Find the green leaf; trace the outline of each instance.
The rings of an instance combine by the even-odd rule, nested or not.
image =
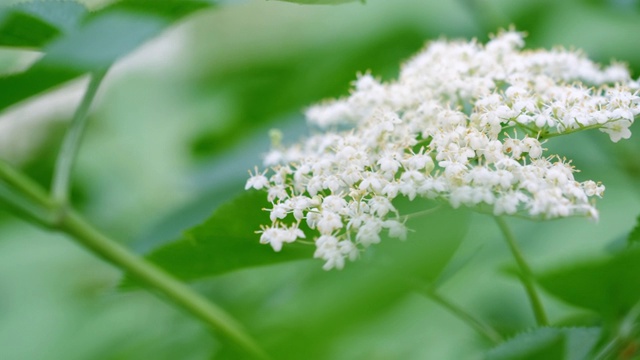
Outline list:
[[[163,246],[150,253],[147,258],[183,280],[195,280],[221,274],[238,269],[253,267],[295,260],[312,258],[314,247],[300,244],[286,244],[280,252],[276,252],[269,246],[259,244],[259,235],[255,233],[262,225],[270,223],[269,213],[262,210],[270,205],[267,201],[265,192],[251,191],[242,194],[234,200],[223,205],[204,223],[189,230],[178,240]]]
[[[143,43],[158,34],[169,25],[165,18],[152,14],[136,13],[120,10],[113,10],[95,17],[81,28],[81,31],[74,32],[49,45],[45,48],[46,56],[39,62],[53,68],[67,68],[83,72],[109,67],[113,63],[120,57],[134,50]]]
[[[415,291],[415,279],[423,279],[430,282],[438,277],[458,248],[466,233],[470,212],[444,206],[429,214],[409,219],[407,226],[411,229],[405,242],[383,234],[381,243],[370,246],[358,260],[348,263],[343,270],[324,271],[320,260],[312,260],[315,247],[310,245],[286,244],[278,254],[270,246],[259,244],[259,236],[255,232],[261,225],[270,223],[269,213],[261,209],[270,207],[264,192],[251,191],[222,206],[204,223],[190,230],[178,241],[165,245],[148,255],[148,259],[183,280],[198,280],[240,269],[289,262],[287,266],[295,275],[296,282],[284,290],[285,296],[275,296],[268,301],[263,298],[255,299],[255,289],[251,290],[251,295],[233,301],[234,305],[257,311],[256,316],[247,316],[256,332],[265,331],[262,336],[270,354],[276,359],[322,359],[327,344],[337,337],[351,325],[355,325],[387,310],[399,301]],[[403,199],[394,203],[403,214],[432,209],[437,203],[423,200],[410,201]],[[263,269],[229,275],[230,277],[253,274],[258,277],[267,276],[278,268]],[[125,287],[132,284],[131,279],[125,279]],[[310,259],[304,262],[290,263],[300,259]]]
[[[431,286],[435,289],[439,288],[442,286],[450,279],[463,269],[479,254],[482,249],[482,246],[479,246],[471,252],[462,256],[457,255],[450,261],[437,278]]]
[[[634,304],[640,300],[640,248],[632,248],[608,257],[604,257],[581,263],[568,266],[558,270],[550,271],[537,277],[540,284],[550,293],[571,304],[593,310],[610,319],[616,319],[625,315]]]
[[[313,272],[301,271],[296,278],[296,283],[287,289],[287,297],[274,307],[275,300],[259,313],[260,320],[259,327],[266,329],[264,335],[273,346],[269,351],[276,359],[324,359],[333,358],[325,351],[330,351],[330,344],[337,341],[356,329],[379,316],[384,316],[416,290],[416,278],[431,282],[439,276],[458,248],[467,231],[470,213],[465,210],[453,210],[448,207],[443,207],[432,213],[412,219],[406,225],[412,230],[405,241],[383,236],[381,243],[370,246],[360,259],[346,265],[343,270],[322,271],[320,261]],[[433,202],[416,199],[412,202],[404,201],[396,206],[405,214],[409,207],[423,210],[435,206]]]
[[[270,223],[269,213],[261,209],[270,207],[264,192],[245,192],[235,200],[222,206],[204,223],[190,230],[179,240],[161,247],[147,256],[152,262],[183,280],[199,280],[235,270],[305,259],[309,261],[288,264],[288,268],[296,274],[296,283],[286,289],[286,297],[277,296],[266,302],[264,298],[250,300],[250,295],[233,303],[256,300],[258,304],[240,307],[255,309],[260,313],[249,317],[256,332],[266,331],[261,336],[269,353],[276,359],[321,359],[329,348],[325,345],[339,338],[343,332],[379,314],[383,314],[416,290],[416,278],[431,282],[438,277],[458,248],[466,233],[469,220],[469,212],[443,206],[426,215],[411,218],[406,225],[412,230],[405,241],[387,237],[383,234],[381,243],[369,247],[357,261],[348,263],[343,270],[323,271],[321,260],[311,260],[315,247],[310,245],[286,244],[278,254],[270,246],[259,244],[259,236],[254,232],[262,225]],[[394,203],[403,215],[433,208],[439,204],[430,201],[398,199]],[[244,272],[264,276],[277,268]],[[131,286],[133,281],[127,277],[122,285]]]
[[[629,235],[627,239],[627,243],[629,247],[630,246],[640,245],[640,215],[637,219],[637,221],[636,225]]]
[[[597,343],[600,336],[600,329],[591,327],[587,328],[539,328],[527,333],[520,334],[500,345],[488,352],[486,358],[488,360],[581,360],[586,359]]]
[[[72,1],[41,1],[22,3],[0,9],[0,46],[38,48],[43,46],[51,40],[64,33],[69,32],[77,27],[82,17],[86,15],[86,9],[82,4]]]
[[[80,26],[48,43],[43,49],[46,55],[25,72],[0,79],[0,110],[73,79],[87,72],[104,69],[160,33],[175,22],[190,14],[211,4],[205,1],[191,0],[156,0],[126,0],[89,14],[82,19]]]
[[[274,252],[271,247],[259,243],[259,235],[255,233],[261,225],[270,224],[269,213],[261,209],[271,207],[264,192],[249,191],[222,206],[205,222],[189,230],[177,241],[164,245],[148,254],[147,258],[183,280],[197,280],[222,274],[235,270],[280,263],[303,259],[312,259],[316,247],[298,243],[286,244],[280,252]],[[366,256],[376,256],[385,261],[393,263],[397,258],[403,258],[417,255],[429,254],[429,261],[420,261],[420,271],[412,275],[433,281],[447,264],[459,245],[462,238],[458,233],[466,229],[466,219],[453,232],[454,236],[437,232],[432,240],[430,234],[434,233],[432,221],[421,219],[408,221],[407,226],[412,230],[404,246],[390,245],[398,243],[398,239],[384,239],[382,244],[374,246],[368,250]],[[402,200],[397,206],[403,213],[424,210],[426,202]],[[391,246],[394,250],[384,250],[387,246]],[[316,260],[318,268],[323,264]],[[354,266],[348,263],[347,267]],[[124,284],[128,285],[129,279]]]

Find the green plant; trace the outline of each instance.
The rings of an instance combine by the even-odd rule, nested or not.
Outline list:
[[[576,183],[572,161],[546,153],[565,140],[569,150],[585,146],[569,134],[595,129],[607,132],[614,142],[628,138],[638,110],[637,84],[618,63],[602,69],[572,51],[520,52],[522,37],[514,31],[504,32],[487,44],[439,41],[404,65],[398,80],[383,81],[368,73],[360,76],[351,95],[307,109],[307,117],[320,132],[301,143],[286,146],[280,132],[272,132],[272,149],[265,159],[269,170],[254,170],[245,188],[255,188],[218,207],[212,216],[195,226],[175,225],[186,230],[177,240],[161,245],[155,238],[152,251],[142,257],[97,229],[73,205],[79,198],[72,176],[91,109],[100,86],[118,60],[184,17],[214,5],[206,1],[156,1],[126,0],[89,11],[76,2],[25,3],[4,8],[0,14],[0,46],[40,50],[44,55],[26,70],[0,78],[0,111],[76,78],[88,76],[90,81],[60,143],[50,174],[29,176],[28,169],[0,160],[0,202],[5,210],[44,228],[64,234],[127,274],[118,291],[130,292],[139,285],[159,294],[169,303],[183,309],[215,331],[222,343],[214,352],[215,358],[422,358],[435,343],[402,343],[406,327],[423,321],[415,294],[422,294],[447,313],[429,313],[443,320],[444,334],[450,334],[454,316],[482,339],[467,351],[493,359],[544,359],[629,358],[636,356],[639,286],[638,229],[610,255],[601,251],[590,261],[562,261],[562,266],[542,271],[528,264],[516,238],[525,228],[557,226],[540,220],[577,215],[598,218],[593,198],[603,196],[603,185],[589,180]],[[491,307],[497,318],[446,293],[451,279],[472,285],[477,251],[469,250],[470,236],[498,232],[482,228],[487,213],[493,216],[518,266],[506,272],[523,284],[536,324],[505,324],[509,308]],[[266,91],[261,92],[259,81],[279,72],[275,61],[249,71],[244,80],[209,74],[213,89],[235,84],[241,97],[263,99],[257,106],[266,112],[285,113],[288,105],[274,105]],[[614,148],[597,145],[606,151],[630,151],[631,156],[616,158],[634,179],[633,152],[620,143]],[[598,167],[612,169],[618,164],[606,160],[584,167],[586,177],[598,178]],[[503,216],[525,217],[536,221],[512,231]],[[317,95],[298,95],[299,85],[291,75],[291,96],[307,104]],[[197,102],[220,95],[197,85]],[[388,329],[393,335],[383,348],[368,339],[386,338],[378,332]],[[193,141],[196,153],[208,140],[206,135]],[[519,293],[512,292],[504,303],[515,303]],[[241,138],[249,133],[238,124],[237,136]],[[232,179],[236,191],[244,181]],[[496,269],[496,258],[486,262]],[[453,343],[460,339],[445,335]]]

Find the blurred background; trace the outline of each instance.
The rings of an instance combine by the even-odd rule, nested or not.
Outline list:
[[[261,163],[261,155],[268,149],[270,128],[281,128],[290,143],[305,135],[303,108],[323,99],[346,95],[357,73],[368,71],[383,79],[394,79],[402,61],[421,49],[427,40],[442,37],[488,40],[488,34],[511,25],[528,33],[527,48],[561,46],[583,49],[592,59],[606,63],[616,59],[627,63],[635,77],[640,76],[640,0],[469,0],[447,1],[407,0],[370,0],[337,6],[305,6],[272,0],[225,1],[216,7],[195,14],[120,61],[108,74],[92,113],[75,174],[74,199],[80,210],[99,228],[141,253],[178,237],[181,231],[206,219],[217,206],[243,190],[248,170]],[[122,274],[62,236],[42,231],[0,210],[0,359],[212,359],[219,346],[201,324],[144,291],[120,292],[115,289]],[[624,239],[640,213],[640,145],[636,123],[633,138],[613,145],[602,132],[577,134],[546,144],[549,149],[574,160],[579,179],[601,180],[607,187],[605,198],[598,202],[602,220],[569,219],[543,223],[510,220],[535,271],[552,267],[570,259],[582,259],[614,248]],[[337,338],[327,353],[331,359],[477,359],[487,347],[471,329],[435,304],[417,295],[410,295],[385,311],[374,315],[349,334]],[[502,270],[511,260],[496,226],[483,215],[475,215],[458,256],[472,260],[443,286],[442,292],[457,303],[501,326],[507,332],[533,325],[523,289]],[[47,186],[64,127],[81,97],[87,79],[81,79],[47,95],[0,113],[0,156],[19,166]],[[248,296],[270,301],[306,273],[318,270],[322,263],[311,261],[231,274],[198,283],[198,287],[242,318],[253,302],[240,300]],[[0,75],[21,71],[40,56],[35,52],[0,49]],[[567,311],[564,305],[545,298],[554,320]],[[101,7],[104,1],[84,1],[89,8]]]

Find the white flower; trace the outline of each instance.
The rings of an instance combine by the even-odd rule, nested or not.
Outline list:
[[[313,200],[308,197],[299,195],[301,196],[296,196],[290,199],[289,205],[293,212],[294,216],[297,221],[301,221],[304,217],[304,213],[309,209],[315,205]]]
[[[284,219],[291,208],[290,207],[287,203],[276,203],[271,211],[270,218],[272,222],[274,222],[278,219]]]
[[[285,200],[289,195],[283,185],[273,184],[272,186],[268,188],[268,195],[267,197],[268,201],[272,202],[277,199],[280,200]]]
[[[576,170],[569,161],[547,153],[543,145],[554,137],[587,129],[597,129],[608,134],[613,142],[631,137],[630,127],[640,112],[640,82],[631,79],[625,67],[618,63],[603,67],[588,60],[582,53],[565,50],[523,50],[524,40],[521,32],[500,32],[487,43],[439,40],[432,43],[402,66],[398,80],[384,83],[367,74],[358,76],[350,96],[310,107],[306,113],[309,123],[322,131],[301,142],[285,148],[278,139],[265,159],[266,170],[261,173],[256,169],[246,183],[245,189],[265,190],[272,205],[269,209],[271,224],[262,228],[260,241],[279,251],[284,244],[306,237],[313,238],[316,248],[315,257],[324,260],[324,269],[343,268],[346,260],[356,260],[359,250],[381,241],[384,232],[390,237],[402,239],[407,237],[406,218],[391,202],[400,195],[412,200],[419,196],[444,201],[455,207],[462,206],[488,208],[495,214],[520,215],[544,219],[577,215],[598,219],[593,199],[603,195],[604,186],[591,180],[580,182],[575,179]],[[304,221],[312,231],[305,235],[298,227]]]
[[[343,223],[340,215],[330,211],[322,211],[319,216],[319,218],[317,222],[316,227],[321,234],[330,234],[339,229],[343,227]]]
[[[278,252],[282,249],[283,243],[289,243],[293,242],[299,238],[305,238],[304,232],[295,226],[288,228],[272,227],[261,230],[262,234],[260,238],[260,243],[265,244],[270,244],[274,250],[274,251]]]
[[[391,202],[388,198],[381,196],[376,196],[371,198],[368,203],[370,207],[372,213],[380,217],[384,217],[390,212],[395,212],[395,209]]]
[[[324,198],[322,202],[322,207],[324,211],[328,211],[336,213],[343,213],[346,208],[347,208],[347,204],[346,200],[342,197],[337,195],[329,195]]]
[[[268,179],[264,175],[264,173],[258,173],[256,169],[256,174],[251,176],[248,180],[245,186],[245,190],[251,189],[252,188],[258,190],[269,187],[270,183]]]
[[[388,229],[389,231],[389,236],[401,239],[401,240],[405,240],[407,235],[407,230],[406,226],[402,223],[396,220],[391,219],[393,220],[387,220],[382,223],[383,227]]]
[[[380,158],[377,162],[377,163],[380,167],[380,169],[384,174],[388,174],[393,177],[400,167],[400,162],[395,159],[392,155],[387,155],[385,156]]]
[[[323,268],[327,270],[334,268],[342,269],[344,265],[344,257],[338,246],[339,241],[336,237],[328,235],[323,235],[316,240],[316,250],[314,254],[314,258],[320,258],[326,261],[326,262]]]
[[[379,243],[381,239],[380,237],[380,233],[382,229],[382,221],[374,217],[369,217],[359,228],[356,235],[356,240],[364,246],[368,246],[372,244]]]

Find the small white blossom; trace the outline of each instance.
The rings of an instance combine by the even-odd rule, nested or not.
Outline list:
[[[381,239],[380,234],[383,225],[382,221],[377,218],[370,216],[359,228],[356,235],[356,241],[365,246],[368,246],[372,244],[379,243]]]
[[[262,230],[262,234],[260,238],[260,243],[265,244],[270,244],[274,250],[274,251],[278,252],[282,249],[283,243],[289,243],[293,242],[299,238],[305,238],[304,232],[295,226],[288,228],[274,227],[266,228]]]
[[[369,200],[369,205],[372,213],[380,217],[384,217],[390,212],[394,212],[395,209],[391,202],[388,198],[381,196],[376,196]]]
[[[401,240],[405,240],[407,235],[407,231],[408,231],[406,227],[402,222],[396,220],[390,219],[392,220],[387,220],[383,222],[383,227],[388,229],[389,231],[389,236],[401,239]]]
[[[271,209],[271,211],[270,218],[272,222],[276,222],[278,218],[279,219],[284,219],[289,211],[290,210],[290,206],[286,203],[279,203],[274,205],[273,209]]]
[[[392,156],[386,155],[388,156],[382,157],[380,158],[377,163],[380,166],[380,170],[385,174],[389,174],[392,176],[396,174],[401,165],[399,161],[398,161]]]
[[[340,215],[330,211],[322,211],[319,216],[316,226],[315,226],[321,234],[330,234],[339,229],[343,227],[343,223]]]
[[[245,186],[245,190],[251,189],[252,188],[258,190],[269,187],[270,183],[268,179],[264,175],[264,173],[258,173],[256,169],[256,174],[251,176],[248,180]]]

